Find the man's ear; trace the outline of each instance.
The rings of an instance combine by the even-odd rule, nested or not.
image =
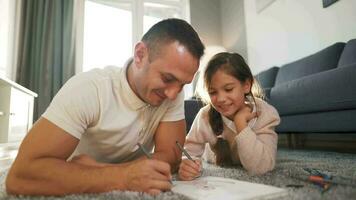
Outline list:
[[[134,55],[134,61],[136,65],[136,66],[140,67],[146,58],[147,60],[148,58],[148,50],[147,46],[144,42],[140,41],[142,42],[138,42],[135,46]]]

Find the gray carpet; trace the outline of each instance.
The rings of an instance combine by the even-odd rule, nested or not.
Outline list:
[[[307,167],[312,168],[316,168],[331,175],[341,177],[350,177],[356,180],[356,154],[346,154],[331,152],[292,150],[280,149],[278,152],[278,157],[275,170],[262,176],[249,176],[241,167],[229,168],[221,168],[208,164],[204,163],[204,169],[203,176],[213,176],[226,177],[240,180],[266,184],[275,186],[285,188],[289,191],[289,196],[283,199],[356,199],[356,189],[351,186],[339,185],[332,185],[329,190],[322,192],[319,187],[311,183],[296,178],[294,176],[306,174],[303,168]],[[181,195],[170,192],[166,192],[154,197],[146,194],[134,192],[122,192],[116,191],[107,193],[99,194],[73,195],[62,197],[45,197],[9,196],[4,191],[4,179],[7,173],[5,172],[0,175],[0,199],[16,200],[25,199],[57,199],[76,200],[99,199],[145,199],[149,200],[154,199],[166,199],[170,200],[179,199],[189,199]],[[290,187],[286,185],[303,185],[300,188]]]

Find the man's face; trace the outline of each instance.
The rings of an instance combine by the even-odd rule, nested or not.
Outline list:
[[[142,62],[137,64],[139,71],[134,75],[135,79],[134,82],[136,91],[135,92],[142,100],[154,106],[158,106],[166,99],[174,100],[182,89],[184,85],[190,83],[193,79],[195,73],[198,69],[199,65],[199,60],[192,56],[188,50],[182,45],[177,42],[173,42],[164,45],[159,51],[158,55],[155,55],[153,59],[149,59],[148,53],[142,57]]]

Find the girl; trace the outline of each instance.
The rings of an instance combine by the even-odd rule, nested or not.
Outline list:
[[[240,164],[251,174],[263,174],[273,169],[275,164],[278,137],[274,130],[280,121],[278,113],[273,107],[252,93],[251,89],[254,84],[253,76],[248,66],[240,55],[236,53],[231,53],[223,52],[215,55],[209,62],[204,74],[204,86],[209,95],[208,100],[204,100],[208,104],[199,111],[186,138],[186,141],[184,146],[188,153],[198,159],[193,161],[183,158],[178,171],[180,180],[191,180],[200,175],[202,157],[208,161],[221,166]]]

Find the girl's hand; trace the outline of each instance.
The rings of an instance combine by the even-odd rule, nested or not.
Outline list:
[[[180,180],[187,181],[192,180],[201,175],[202,167],[201,160],[199,159],[193,161],[188,159],[183,159],[181,163],[180,164],[178,172],[179,178]]]
[[[242,131],[243,129],[247,127],[249,121],[254,118],[257,117],[257,113],[256,112],[252,112],[252,109],[250,105],[244,104],[242,108],[235,114],[234,119],[235,126],[238,133]]]

